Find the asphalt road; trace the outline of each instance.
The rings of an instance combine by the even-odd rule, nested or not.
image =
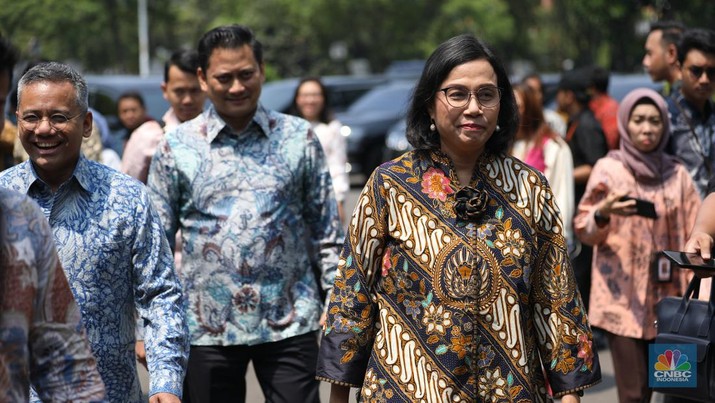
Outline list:
[[[609,403],[618,401],[611,355],[608,349],[598,351],[602,370],[602,382],[587,391],[581,401],[583,403]],[[246,403],[253,403],[264,402],[264,398],[251,366],[249,366],[247,377],[247,394]],[[357,188],[352,188],[346,201],[346,212],[352,212],[361,189]],[[329,397],[330,385],[322,382],[320,392],[322,402],[328,402]],[[148,377],[146,371],[139,365],[140,377],[142,382],[142,386],[145,392],[148,390]],[[660,396],[655,396],[650,403],[655,403],[660,401]],[[355,401],[351,395],[351,402]]]

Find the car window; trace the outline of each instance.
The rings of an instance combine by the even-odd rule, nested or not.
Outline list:
[[[374,89],[367,93],[353,104],[347,111],[351,115],[376,111],[400,111],[406,109],[412,87],[410,86],[389,86]]]
[[[263,85],[261,92],[260,101],[262,105],[268,109],[284,112],[290,107],[298,81],[297,79],[288,79],[269,82]]]

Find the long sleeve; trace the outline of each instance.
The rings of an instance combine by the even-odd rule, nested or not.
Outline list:
[[[139,316],[144,319],[145,331],[145,342],[150,380],[150,395],[161,392],[168,392],[180,397],[188,358],[189,340],[186,316],[186,300],[174,268],[173,257],[158,215],[154,210],[148,196],[144,192],[141,207],[136,213],[136,220],[144,225],[137,225],[138,231],[133,247],[132,256],[135,278],[135,297]]]
[[[564,233],[567,241],[573,241],[573,217],[575,213],[574,191],[573,168],[573,160],[570,149],[566,143],[559,138],[548,142],[545,146],[544,151],[547,170],[545,174],[548,180],[562,217]]]
[[[179,207],[178,205],[179,197],[178,178],[174,156],[168,143],[164,141],[159,144],[150,166],[147,181],[147,186],[152,202],[158,213],[163,224],[166,235],[172,249],[175,249],[175,239],[178,228],[178,220],[177,216]]]
[[[598,204],[607,194],[613,185],[614,181],[608,168],[610,164],[609,160],[603,159],[596,163],[589,178],[584,195],[579,203],[577,213],[574,219],[574,227],[576,235],[581,242],[590,245],[596,245],[605,241],[608,235],[611,224],[600,227],[596,224],[594,215],[595,209]]]
[[[530,277],[535,280],[530,299],[533,304],[533,313],[539,341],[538,346],[546,374],[555,397],[585,389],[601,381],[601,375],[599,359],[593,348],[592,334],[575,280],[562,235],[552,227],[551,212],[556,210],[552,198],[546,197],[534,211],[540,212],[536,219],[538,260],[533,264],[534,272]]]
[[[104,401],[105,395],[103,382],[97,370],[95,359],[83,328],[80,324],[80,314],[71,292],[58,258],[49,226],[38,210],[37,212],[41,219],[37,220],[38,227],[45,236],[37,237],[35,245],[38,284],[34,304],[32,326],[29,333],[29,347],[31,359],[30,372],[32,383],[42,401]]]
[[[304,173],[305,177],[304,200],[305,211],[304,216],[310,230],[311,251],[315,251],[321,275],[319,286],[328,293],[332,288],[340,250],[340,242],[344,239],[338,215],[330,174],[321,145],[317,140],[309,136],[305,159],[306,163]]]
[[[46,401],[71,401],[96,402],[105,400],[105,387],[97,369],[97,364],[85,332],[80,323],[80,313],[60,263],[50,226],[37,205],[24,195],[0,187],[0,265],[2,273],[0,277],[0,393],[0,402],[28,401],[28,391],[31,399]]]
[[[347,138],[340,133],[340,129],[342,125],[339,121],[334,120],[327,125],[326,129],[325,142],[323,140],[323,136],[319,136],[321,142],[324,146],[326,158],[333,183],[336,200],[339,202],[344,201],[349,190],[350,186],[348,172],[346,171],[347,155]]]
[[[377,311],[371,295],[381,263],[387,227],[386,208],[379,184],[379,169],[368,181],[359,198],[349,226],[348,234],[340,259],[328,310],[328,322],[322,338],[316,377],[327,382],[357,387],[362,385],[367,364],[373,346]]]

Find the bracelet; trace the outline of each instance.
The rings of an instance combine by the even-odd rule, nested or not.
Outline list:
[[[610,217],[606,217],[601,214],[600,209],[596,209],[594,213],[594,218],[596,222],[597,225],[602,226],[608,224],[610,221]]]

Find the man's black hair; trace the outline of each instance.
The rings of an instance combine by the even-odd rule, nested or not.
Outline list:
[[[164,71],[164,82],[169,82],[169,71],[171,66],[175,66],[184,72],[196,75],[199,64],[198,52],[192,49],[190,50],[178,50],[173,53],[170,58],[165,64]]]

